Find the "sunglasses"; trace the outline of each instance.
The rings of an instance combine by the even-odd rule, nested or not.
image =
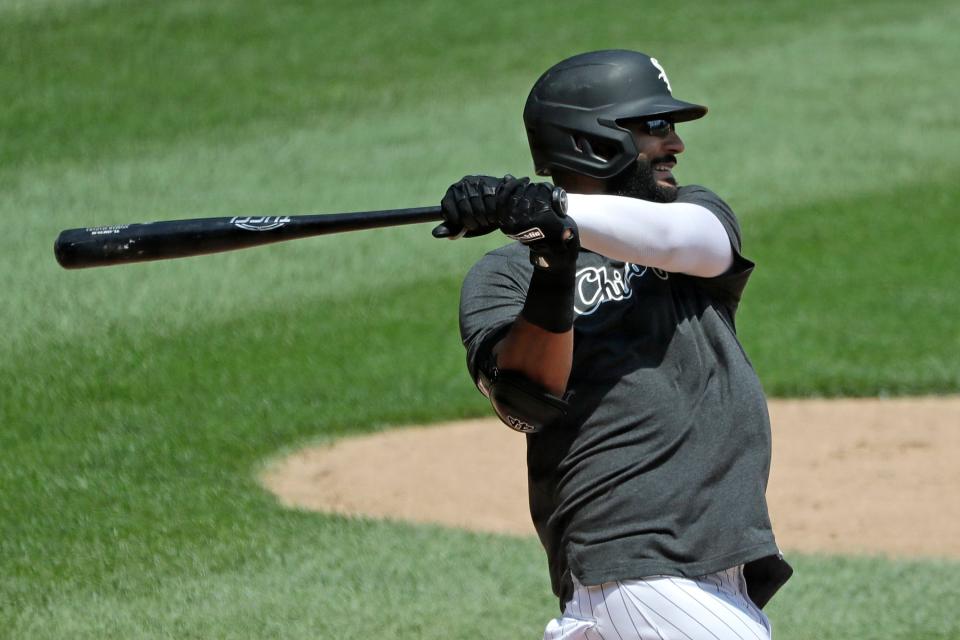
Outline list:
[[[665,119],[649,119],[651,120],[641,121],[639,123],[646,132],[651,135],[660,138],[666,138],[671,132],[675,131],[675,126],[673,122]]]

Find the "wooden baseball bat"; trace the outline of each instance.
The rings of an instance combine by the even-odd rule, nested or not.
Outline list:
[[[205,218],[116,225],[65,230],[60,233],[54,245],[55,258],[62,267],[71,269],[186,257],[240,249],[300,238],[343,232],[442,220],[440,206],[427,207],[319,215]]]

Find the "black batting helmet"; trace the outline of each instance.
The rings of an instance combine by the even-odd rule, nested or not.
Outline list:
[[[636,160],[638,152],[630,131],[622,125],[623,121],[640,118],[662,117],[678,123],[704,117],[708,108],[674,99],[666,72],[657,60],[639,52],[624,50],[603,50],[573,56],[551,67],[536,81],[527,99],[523,116],[537,175],[550,175],[554,169],[562,169],[600,179],[612,178],[627,168]]]

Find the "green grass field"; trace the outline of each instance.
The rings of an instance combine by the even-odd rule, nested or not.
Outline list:
[[[456,327],[456,298],[463,273],[498,237],[451,243],[432,240],[427,225],[316,239],[189,260],[73,272],[58,269],[51,243],[62,228],[180,217],[348,211],[436,203],[449,183],[467,173],[531,173],[520,115],[528,87],[545,67],[574,52],[615,46],[646,50],[665,62],[677,96],[711,106],[708,119],[681,128],[687,147],[677,172],[682,181],[706,184],[725,196],[742,217],[746,253],[759,263],[737,322],[741,336],[772,396],[956,393],[960,388],[960,290],[957,286],[960,119],[957,115],[960,8],[953,2],[688,2],[675,8],[615,2],[519,3],[368,2],[216,1],[0,0],[0,273],[4,274],[0,326],[0,638],[537,638],[556,609],[538,542],[283,510],[254,480],[266,459],[304,443],[410,423],[483,415],[489,411],[468,380]],[[777,638],[959,638],[960,561],[794,556],[798,574],[769,607]]]

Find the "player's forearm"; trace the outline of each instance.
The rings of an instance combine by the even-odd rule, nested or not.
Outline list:
[[[520,316],[513,324],[506,336],[493,348],[498,369],[519,372],[532,381],[542,386],[550,393],[558,397],[562,397],[566,389],[572,365],[573,339],[572,329],[559,333],[552,332],[530,323]]]
[[[687,203],[657,203],[621,196],[569,194],[569,214],[579,226],[581,246],[611,258],[662,269],[666,271],[708,277],[720,275],[728,269],[734,258],[728,235],[722,224],[710,211],[698,205]]]
[[[538,384],[554,396],[560,397],[564,394],[572,365],[574,309],[574,290],[576,278],[576,256],[579,250],[574,246],[568,255],[557,261],[549,268],[535,267],[530,279],[523,308],[507,334],[494,351],[498,369],[519,372],[531,381]]]

